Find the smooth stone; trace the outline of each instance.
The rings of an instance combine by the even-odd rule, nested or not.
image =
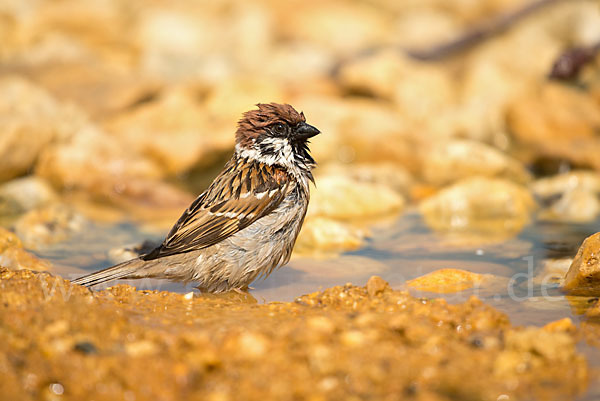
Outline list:
[[[436,194],[422,202],[419,207],[427,225],[437,231],[444,232],[468,232],[492,234],[504,234],[509,235],[518,233],[523,227],[529,223],[536,204],[530,192],[524,187],[504,179],[492,178],[472,177],[460,181],[441,190]]]
[[[522,184],[527,183],[532,178],[522,164],[496,148],[477,141],[455,139],[447,141],[436,141],[429,147],[421,150],[421,157],[422,167],[420,172],[426,182],[434,185],[441,186],[472,176],[501,177]]]
[[[442,268],[413,279],[407,281],[406,286],[412,289],[419,291],[437,293],[443,294],[459,292],[476,287],[489,287],[495,283],[506,284],[506,279],[489,274],[480,274],[460,269],[448,268]]]
[[[316,216],[317,217],[307,217],[303,225],[295,246],[295,251],[301,254],[336,254],[340,252],[355,250],[361,247],[365,238],[369,235],[369,230],[352,226],[352,225],[329,218]]]
[[[381,216],[401,211],[405,202],[402,195],[389,188],[389,186],[377,183],[362,182],[342,174],[319,176],[317,186],[311,194],[311,201],[308,212],[308,216],[321,216],[336,219],[356,219]]]
[[[383,185],[406,197],[410,195],[412,188],[415,184],[415,179],[407,169],[401,165],[389,162],[375,163],[355,163],[347,164],[346,163],[328,163],[322,166],[320,164],[316,172],[316,180],[320,180],[320,176],[338,176],[342,175],[358,182]]]

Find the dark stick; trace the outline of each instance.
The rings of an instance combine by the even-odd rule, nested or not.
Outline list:
[[[576,78],[583,67],[594,59],[596,55],[600,50],[600,41],[595,44],[587,47],[575,47],[567,50],[560,55],[553,64],[549,77],[551,79],[567,81]]]
[[[467,32],[457,39],[424,50],[408,49],[402,49],[405,53],[415,59],[422,61],[437,61],[439,60],[470,48],[486,39],[503,32],[511,27],[520,20],[548,6],[561,2],[566,0],[537,0],[513,12],[498,17],[489,23],[480,25]]]
[[[486,24],[481,24],[470,30],[454,40],[422,50],[401,48],[398,49],[414,59],[422,61],[437,61],[468,49],[481,42],[508,29],[520,20],[546,7],[566,0],[537,0],[513,12],[500,16]],[[345,60],[340,61],[333,69],[334,76],[338,72],[342,65],[354,60],[369,56],[389,46],[374,46],[363,50]]]

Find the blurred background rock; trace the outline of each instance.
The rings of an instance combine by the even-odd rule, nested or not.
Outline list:
[[[600,142],[600,60],[592,51],[585,66],[567,84],[547,78],[558,57],[571,46],[590,47],[600,41],[600,6],[596,0],[542,0],[536,11],[516,21],[505,17],[531,4],[523,0],[453,1],[428,0],[410,1],[220,1],[216,2],[101,0],[22,1],[5,0],[0,3],[0,177],[0,209],[3,225],[10,226],[30,210],[58,202],[73,206],[93,220],[131,219],[167,228],[219,170],[232,151],[236,119],[258,102],[286,102],[305,112],[308,120],[324,132],[310,146],[318,163],[317,186],[300,248],[307,250],[322,244],[325,249],[356,249],[368,232],[362,219],[393,215],[426,199],[421,209],[430,228],[443,232],[470,229],[469,221],[486,212],[462,210],[484,208],[490,197],[493,208],[490,218],[511,221],[494,227],[512,237],[539,212],[541,219],[563,221],[593,221],[600,212],[597,185],[584,184],[598,181]],[[475,30],[487,30],[503,18],[510,23],[471,46],[457,46],[456,50],[422,60],[445,43],[459,42]],[[83,217],[77,217],[64,233],[82,225]],[[27,237],[25,220],[21,219],[19,231]],[[53,216],[48,211],[35,216]]]

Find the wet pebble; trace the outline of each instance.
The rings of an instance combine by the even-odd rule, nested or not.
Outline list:
[[[565,277],[563,289],[572,295],[595,296],[600,296],[600,233],[597,233],[585,239],[578,251]]]

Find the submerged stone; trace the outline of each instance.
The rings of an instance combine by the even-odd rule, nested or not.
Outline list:
[[[407,286],[420,291],[439,293],[447,293],[458,292],[481,285],[486,279],[486,275],[479,274],[459,269],[440,269],[408,281],[406,283]]]

